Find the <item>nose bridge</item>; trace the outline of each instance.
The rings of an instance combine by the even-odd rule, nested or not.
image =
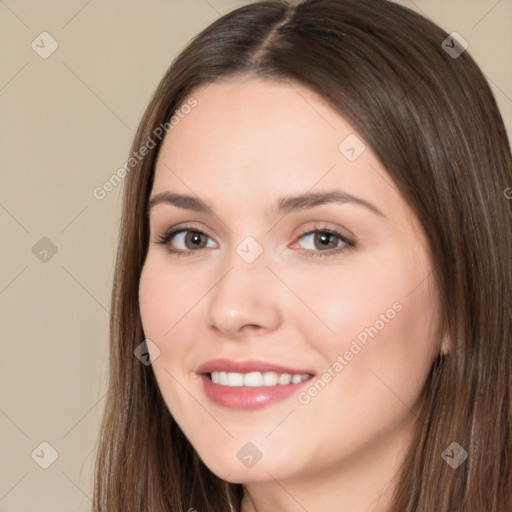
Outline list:
[[[256,246],[253,240],[244,239],[234,250],[226,261],[226,267],[221,277],[217,280],[208,296],[208,309],[206,317],[207,326],[218,330],[226,336],[234,336],[246,326],[257,327],[264,330],[276,328],[280,318],[278,305],[272,292],[272,274],[267,267],[266,258],[261,246],[261,252]]]

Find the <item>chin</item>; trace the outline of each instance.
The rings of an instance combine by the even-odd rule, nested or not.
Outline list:
[[[289,475],[283,475],[279,468],[280,464],[276,464],[276,461],[265,461],[263,457],[256,462],[252,462],[252,466],[247,466],[235,454],[234,458],[231,454],[224,454],[217,457],[208,457],[206,460],[202,458],[201,459],[211,472],[221,479],[231,483],[242,484],[261,482],[272,480],[272,477],[279,479]]]

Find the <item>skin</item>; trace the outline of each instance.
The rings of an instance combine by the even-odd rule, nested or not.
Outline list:
[[[167,204],[153,206],[150,216],[150,245],[140,281],[140,310],[145,335],[160,349],[158,358],[153,350],[153,370],[169,410],[210,471],[226,480],[244,484],[243,512],[258,511],[334,510],[355,512],[382,511],[389,502],[399,465],[411,440],[422,390],[435,356],[448,346],[436,333],[440,317],[427,242],[416,218],[369,147],[352,163],[337,149],[350,133],[363,140],[350,124],[313,92],[299,85],[252,78],[217,81],[192,92],[198,103],[165,138],[155,168],[152,196],[166,191],[197,196],[209,204],[216,214],[198,213]],[[358,334],[374,324],[396,303],[402,307],[362,349],[305,405],[296,396],[251,412],[230,410],[214,404],[204,394],[195,368],[212,358],[258,359],[315,372],[318,379],[347,351]],[[355,203],[330,203],[279,216],[274,205],[281,196],[328,190],[338,189],[372,203],[383,215]],[[355,239],[356,247],[336,254],[313,256],[327,249],[307,231],[328,227]],[[167,229],[191,224],[206,234],[198,241],[190,241],[191,233],[178,234],[169,244],[190,254],[177,256],[156,241]],[[252,236],[264,250],[253,263],[246,263],[235,250],[246,236]],[[236,453],[249,441],[263,453],[261,459],[250,469],[240,462]],[[344,247],[343,242],[334,237],[329,247]]]

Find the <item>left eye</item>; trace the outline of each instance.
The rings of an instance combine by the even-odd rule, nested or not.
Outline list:
[[[308,240],[309,238],[310,247],[312,244],[312,248],[305,248],[309,251],[314,250],[320,247],[322,252],[329,252],[338,248],[353,245],[350,240],[341,234],[335,231],[325,229],[321,230],[317,229],[309,232],[302,235],[299,239]]]

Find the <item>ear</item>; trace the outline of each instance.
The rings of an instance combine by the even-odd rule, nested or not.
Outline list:
[[[452,349],[452,345],[450,336],[447,334],[445,334],[441,343],[440,352],[442,354],[446,356],[447,355],[451,353]]]

